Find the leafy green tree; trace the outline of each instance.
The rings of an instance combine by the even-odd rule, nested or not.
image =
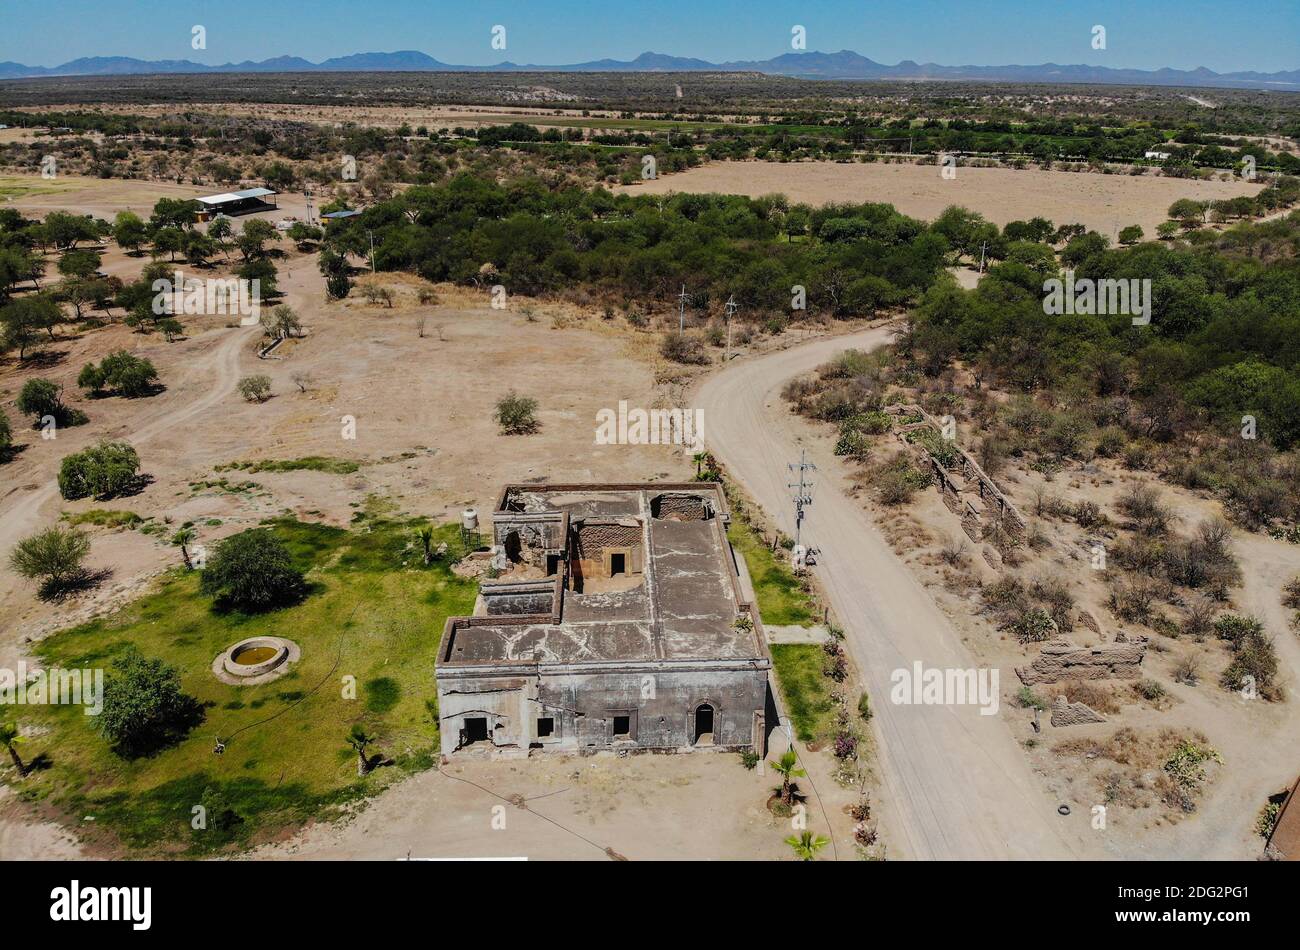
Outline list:
[[[262,219],[252,218],[245,222],[239,235],[235,237],[234,242],[246,262],[262,257],[266,254],[265,246],[267,242],[280,240],[280,234],[272,224]]]
[[[82,532],[55,526],[21,540],[10,553],[10,564],[17,573],[26,578],[40,581],[39,595],[44,599],[55,599],[81,585],[87,576],[83,563],[91,544]]]
[[[261,611],[290,605],[305,595],[306,587],[302,573],[295,567],[286,546],[268,529],[256,527],[225,539],[217,544],[202,573],[200,589],[222,604],[248,612]]]
[[[174,262],[176,253],[183,250],[185,243],[185,234],[181,229],[173,227],[162,227],[154,232],[152,253],[154,257],[159,257],[165,253],[169,255],[169,261]]]
[[[10,722],[2,722],[0,726],[0,743],[5,746],[20,777],[26,776],[29,770],[28,766],[24,763],[16,748],[18,744],[24,741],[16,725]]]
[[[370,758],[366,754],[367,747],[376,740],[376,736],[365,729],[360,723],[355,723],[346,738],[347,743],[356,753],[358,758],[357,773],[360,777],[366,776],[373,768]]]
[[[241,378],[238,382],[237,389],[246,401],[264,403],[271,395],[271,381],[269,376],[259,374]]]
[[[262,313],[261,321],[265,334],[273,339],[285,339],[298,335],[301,331],[301,323],[295,311],[287,305],[282,304]]]
[[[192,570],[193,565],[188,546],[196,540],[196,533],[192,527],[182,527],[175,532],[171,539],[171,543],[180,548],[185,568]]]
[[[169,343],[184,335],[184,327],[176,318],[168,317],[157,322],[158,329],[162,332]]]
[[[158,374],[151,360],[138,357],[124,350],[118,350],[107,355],[98,366],[90,362],[84,366],[78,378],[78,385],[93,392],[114,391],[118,394],[130,398],[148,395],[154,391]]]
[[[88,279],[94,276],[100,267],[101,256],[97,251],[81,249],[69,251],[61,257],[57,264],[58,271],[63,276],[83,279]]]
[[[1144,232],[1141,226],[1137,225],[1131,225],[1120,229],[1117,237],[1120,244],[1126,246],[1130,246],[1140,242],[1143,238]]]
[[[167,229],[184,230],[192,228],[195,222],[197,213],[201,207],[197,201],[192,199],[183,199],[161,198],[156,203],[149,223],[156,229]]]
[[[127,493],[138,485],[140,462],[137,452],[129,443],[102,441],[96,445],[65,457],[62,461],[58,475],[58,484],[63,498],[70,500],[91,496],[102,500]]]
[[[45,233],[50,243],[57,250],[72,250],[80,241],[94,241],[99,239],[101,233],[90,215],[79,215],[58,211],[54,211],[47,215],[44,222]]]
[[[207,229],[207,236],[212,239],[223,252],[223,256],[228,254],[229,242],[233,234],[231,219],[225,216],[218,216],[211,221]]]
[[[188,262],[193,266],[201,267],[207,264],[215,254],[218,248],[216,242],[207,235],[196,230],[189,230],[184,233],[182,248]]]
[[[786,838],[785,842],[790,846],[798,858],[803,861],[811,861],[815,860],[819,852],[830,842],[829,838],[815,834],[805,829],[799,835]]]
[[[494,415],[502,433],[507,435],[530,434],[536,432],[540,426],[537,416],[538,403],[536,399],[519,395],[512,390],[498,401]]]
[[[239,267],[236,271],[237,276],[242,280],[255,281],[261,299],[265,300],[277,293],[278,272],[274,264],[268,259],[264,257],[251,260]]]
[[[63,403],[61,396],[62,392],[61,388],[51,381],[43,378],[31,378],[22,387],[15,404],[21,413],[33,415],[33,428],[40,428],[47,417],[51,417],[57,426],[64,427],[82,424],[86,421],[85,415]]]
[[[782,776],[782,784],[780,792],[781,802],[790,806],[793,802],[793,790],[792,779],[806,776],[806,772],[797,766],[798,758],[792,745],[772,764],[775,771]]]
[[[145,658],[133,644],[113,664],[104,686],[102,709],[96,724],[117,754],[129,759],[151,755],[180,741],[202,718],[202,707],[195,699],[182,692],[178,670],[159,659]]]
[[[148,235],[145,223],[139,216],[129,211],[122,211],[117,214],[114,220],[112,235],[115,242],[128,253],[137,253],[139,248],[148,243]]]
[[[11,452],[13,446],[12,431],[9,420],[6,413],[0,408],[0,461],[7,460]]]

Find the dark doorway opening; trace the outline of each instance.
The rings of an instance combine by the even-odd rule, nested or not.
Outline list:
[[[560,559],[558,554],[548,554],[546,560],[546,572],[547,576],[555,576],[558,572]]]
[[[613,716],[613,736],[616,738],[626,738],[630,736],[630,715]]]
[[[537,737],[542,738],[553,736],[554,731],[554,721],[553,717],[542,717],[537,720]]]
[[[465,718],[464,737],[465,744],[470,744],[475,742],[487,740],[488,736],[487,722],[486,717],[469,717]]]
[[[518,563],[521,559],[522,549],[522,544],[520,536],[517,531],[511,531],[506,536],[503,547],[508,560],[514,563]]]
[[[610,555],[610,577],[626,573],[626,555],[621,553]]]
[[[696,708],[695,715],[694,740],[695,744],[712,744],[714,725],[714,709],[710,704],[705,703]]]

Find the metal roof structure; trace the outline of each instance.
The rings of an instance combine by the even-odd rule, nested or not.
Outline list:
[[[274,190],[262,187],[258,187],[234,192],[223,193],[195,199],[205,205],[213,206],[266,197],[277,194]]]

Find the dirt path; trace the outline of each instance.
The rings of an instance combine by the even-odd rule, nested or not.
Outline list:
[[[996,716],[981,716],[976,706],[906,706],[889,703],[890,673],[919,661],[926,667],[969,669],[976,666],[947,618],[890,548],[859,504],[841,491],[834,457],[818,457],[810,447],[810,458],[820,466],[814,503],[805,521],[804,536],[822,552],[817,573],[846,632],[847,644],[873,698],[885,792],[879,809],[892,856],[914,859],[1039,858],[1067,859],[1102,856],[1081,813],[1062,818],[1044,795],[1005,724]],[[868,349],[888,342],[891,330],[880,328],[815,342],[738,363],[704,381],[695,401],[704,414],[709,447],[784,532],[794,534],[786,462],[798,460],[802,436],[778,394],[787,379],[812,369],[846,347]]]
[[[261,328],[253,327],[220,331],[226,335],[207,356],[193,366],[186,380],[174,387],[195,398],[182,400],[179,405],[150,420],[134,431],[123,433],[120,437],[139,447],[165,434],[176,434],[189,421],[233,394],[239,375],[241,351]],[[43,509],[58,496],[57,482],[50,480],[35,487],[21,485],[0,503],[4,510],[0,519],[0,550],[9,550],[21,538],[32,532],[40,521]]]

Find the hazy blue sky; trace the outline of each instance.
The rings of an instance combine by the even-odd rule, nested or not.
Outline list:
[[[807,0],[803,3],[762,0],[313,0],[0,0],[0,59],[47,66],[88,55],[127,55],[147,59],[188,59],[213,64],[291,54],[314,60],[355,52],[417,49],[446,62],[484,65],[506,59],[522,63],[562,64],[606,57],[627,59],[647,50],[714,60],[764,59],[790,50],[790,26],[805,25],[810,50],[852,49],[886,64],[905,59],[949,65],[1059,62],[1116,66],[1275,70],[1300,68],[1300,0]],[[490,48],[490,29],[496,23],[508,28],[505,53]],[[1107,50],[1092,50],[1090,30],[1095,23],[1107,27]],[[207,28],[207,50],[191,50],[191,27],[199,23]]]

